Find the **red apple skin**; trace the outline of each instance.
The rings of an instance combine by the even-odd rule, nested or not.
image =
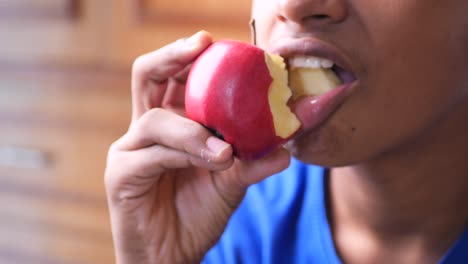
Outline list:
[[[189,74],[186,87],[185,104],[187,117],[221,134],[225,141],[233,146],[234,153],[239,159],[248,160],[262,158],[287,140],[276,135],[268,98],[268,90],[273,80],[265,61],[265,54],[263,50],[252,45],[236,41],[222,40],[214,43],[203,52],[194,63]]]

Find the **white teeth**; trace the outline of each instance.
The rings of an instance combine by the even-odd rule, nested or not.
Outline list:
[[[296,56],[289,59],[289,64],[290,68],[301,68],[299,67],[308,68],[312,68],[316,69],[321,68],[330,68],[334,65],[333,61],[327,59],[310,56]]]
[[[321,63],[321,67],[324,68],[332,68],[333,64],[334,65],[333,61],[326,59],[322,59],[320,63]]]
[[[305,66],[307,63],[307,58],[305,57],[301,57],[297,56],[299,57],[293,57],[289,59],[289,66],[292,68],[305,67]]]
[[[306,60],[305,65],[302,66],[308,67],[307,66],[311,68],[320,68],[321,66],[321,60],[319,58],[313,57],[307,57]]]

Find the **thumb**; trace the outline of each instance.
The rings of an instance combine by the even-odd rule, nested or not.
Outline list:
[[[240,181],[243,182],[246,187],[259,182],[270,176],[279,172],[285,169],[289,166],[290,162],[290,155],[288,151],[282,147],[275,151],[275,152],[260,160],[252,161],[247,161],[241,162],[240,167],[240,172],[239,177],[241,177]]]
[[[250,185],[260,182],[268,177],[285,169],[290,165],[290,154],[285,148],[280,148],[263,159],[252,161],[244,161],[236,160],[233,166],[234,168],[229,171],[229,173],[212,174],[213,178],[213,182],[221,198],[232,208],[236,208],[243,198],[246,190]]]

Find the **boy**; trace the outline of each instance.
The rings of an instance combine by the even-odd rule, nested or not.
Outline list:
[[[257,46],[289,58],[296,56],[316,56],[339,61],[345,72],[341,78],[350,84],[348,96],[320,127],[311,127],[280,150],[259,161],[245,162],[233,158],[231,146],[215,137],[200,125],[185,118],[183,112],[183,91],[189,65],[212,41],[207,32],[200,32],[186,40],[181,40],[137,59],[133,71],[133,119],[128,133],[114,143],[109,151],[106,180],[117,262],[126,263],[253,263],[468,263],[468,235],[466,231],[468,215],[468,141],[465,137],[468,126],[468,26],[467,0],[377,0],[254,0],[252,15],[256,22]]]

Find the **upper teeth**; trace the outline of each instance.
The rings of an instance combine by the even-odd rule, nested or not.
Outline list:
[[[334,65],[333,61],[327,59],[310,56],[296,56],[289,59],[289,64],[290,68],[297,68],[301,67],[314,68],[318,69],[319,68],[330,68]]]

